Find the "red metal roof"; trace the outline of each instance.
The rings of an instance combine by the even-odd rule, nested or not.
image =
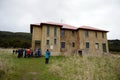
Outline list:
[[[82,26],[78,28],[81,29],[85,29],[90,30],[101,31],[108,32],[108,31],[96,28],[88,26]]]
[[[56,25],[62,27],[62,29],[68,29],[72,30],[83,29],[91,30],[100,31],[108,32],[108,31],[96,28],[88,26],[75,27],[75,26],[70,25],[61,23],[49,22],[42,22],[43,23],[30,24],[33,25],[40,26],[44,24],[51,25]]]
[[[61,23],[49,22],[44,23],[46,24],[50,24],[62,26],[63,29],[67,29],[76,30],[77,28],[77,27],[70,25]]]

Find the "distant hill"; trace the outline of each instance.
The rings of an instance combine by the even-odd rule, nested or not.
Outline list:
[[[30,33],[20,32],[14,32],[16,33],[12,32],[4,31],[0,31],[0,47],[9,48],[9,47],[18,48],[22,47],[23,48],[27,48],[31,47],[31,37],[32,37]]]
[[[19,47],[23,48],[27,48],[31,47],[31,45],[32,35],[30,33],[20,32],[15,32],[17,33],[5,31],[0,31],[0,47],[8,48],[12,47],[13,48],[21,48]],[[118,39],[114,40],[108,40],[109,49],[110,53],[111,51],[114,52],[120,52],[120,40],[116,40]]]
[[[116,52],[120,52],[120,40],[116,39],[117,40],[108,40],[109,50],[109,51]]]

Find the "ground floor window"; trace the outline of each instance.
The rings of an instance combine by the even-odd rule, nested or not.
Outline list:
[[[56,45],[57,44],[57,40],[55,38],[54,40],[54,45]]]
[[[35,40],[35,48],[40,48],[40,44],[41,44],[40,40]]]
[[[107,52],[106,49],[106,44],[104,43],[102,44],[103,52]]]
[[[46,45],[49,45],[49,40],[46,40]]]
[[[65,42],[61,42],[61,48],[65,48]]]
[[[89,48],[89,42],[86,42],[86,48]]]
[[[95,43],[95,48],[98,49],[99,49],[99,43]]]
[[[73,41],[72,43],[72,47],[75,47],[75,43]]]

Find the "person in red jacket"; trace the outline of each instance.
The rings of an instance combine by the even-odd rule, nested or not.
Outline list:
[[[27,57],[30,57],[30,49],[27,49],[26,53],[27,51]]]

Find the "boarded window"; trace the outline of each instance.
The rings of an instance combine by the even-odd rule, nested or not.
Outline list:
[[[107,52],[106,49],[106,44],[104,43],[102,44],[103,52]]]
[[[85,32],[85,37],[88,37],[89,35],[89,33],[87,29]]]
[[[57,29],[58,28],[54,27],[54,35],[56,38],[57,34]]]
[[[95,43],[95,48],[98,49],[99,49],[99,43]]]
[[[46,40],[46,45],[49,45],[49,40]]]
[[[54,39],[54,43],[56,46],[57,42],[57,39]]]
[[[86,48],[89,48],[89,42],[86,42]]]
[[[65,42],[61,42],[61,48],[65,48]]]
[[[50,26],[47,26],[47,36],[49,36],[50,30]]]
[[[65,35],[65,30],[61,30],[61,36],[64,37]]]

